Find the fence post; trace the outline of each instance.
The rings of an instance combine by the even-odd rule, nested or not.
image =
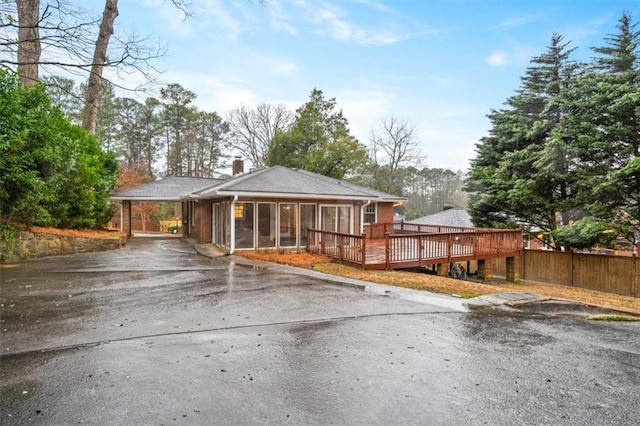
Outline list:
[[[342,235],[338,235],[338,255],[341,265],[343,262],[343,237]]]
[[[638,254],[635,258],[636,260],[634,264],[634,271],[632,283],[632,291],[631,293],[633,297],[640,297],[639,287],[640,283],[640,279],[638,276],[640,273],[640,253],[638,253]]]

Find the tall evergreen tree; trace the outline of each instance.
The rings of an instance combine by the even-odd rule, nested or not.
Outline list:
[[[468,188],[477,192],[471,199],[470,212],[476,226],[521,226],[550,231],[556,228],[559,223],[568,223],[574,207],[573,196],[574,176],[569,172],[573,154],[569,142],[553,133],[565,112],[560,94],[564,87],[568,87],[580,66],[569,59],[574,49],[558,34],[554,34],[546,51],[541,55],[534,57],[521,80],[521,86],[514,96],[507,100],[505,109],[492,111],[489,117],[492,123],[492,128],[488,137],[483,138],[477,146],[477,157],[473,160]],[[557,218],[556,212],[562,212],[561,220]]]
[[[579,155],[580,173],[586,186],[585,199],[590,212],[602,221],[609,223],[617,234],[631,242],[640,241],[640,53],[638,49],[640,34],[630,14],[624,12],[618,22],[617,33],[605,36],[605,46],[592,48],[599,55],[593,58],[590,73],[578,79],[570,95],[571,109],[567,119],[571,123],[567,127],[579,142]]]
[[[178,84],[174,83],[169,85],[165,88],[161,89],[161,99],[164,105],[164,109],[163,118],[166,131],[167,153],[167,174],[172,175],[180,176],[185,174],[187,170],[183,166],[183,158],[186,142],[185,137],[187,132],[189,119],[194,112],[194,107],[191,103],[198,97],[195,93],[186,89]]]

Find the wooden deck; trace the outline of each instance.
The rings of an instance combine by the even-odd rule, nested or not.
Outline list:
[[[518,257],[522,249],[522,234],[520,230],[500,230],[465,228],[460,228],[452,232],[417,232],[407,229],[399,229],[396,225],[395,234],[386,233],[382,238],[378,230],[364,235],[343,234],[316,230],[308,230],[307,251],[321,253],[345,263],[365,269],[402,269],[471,260],[486,260],[496,258]],[[415,231],[424,231],[422,228]]]

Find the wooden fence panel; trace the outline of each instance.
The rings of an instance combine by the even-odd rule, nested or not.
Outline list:
[[[567,252],[557,252],[538,250],[524,250],[521,275],[522,279],[571,286],[572,282],[571,253]]]
[[[580,254],[574,254],[573,259],[573,285],[577,287],[617,294],[629,296],[636,296],[634,286],[634,280],[637,280],[637,266],[638,260],[630,257],[621,257],[602,255]]]
[[[524,250],[518,264],[521,279],[582,288],[634,297],[640,297],[640,258],[634,257],[618,256],[537,250]],[[506,273],[506,266],[503,258],[493,259],[492,266],[493,276],[504,277]]]

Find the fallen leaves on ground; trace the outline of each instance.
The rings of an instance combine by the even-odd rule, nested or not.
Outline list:
[[[552,298],[572,300],[595,306],[602,306],[614,309],[636,312],[640,312],[640,298],[636,298],[572,287],[528,281],[513,283],[497,279],[490,282],[477,282],[466,280],[460,280],[423,273],[396,271],[367,271],[344,265],[334,263],[326,256],[304,252],[252,251],[239,251],[235,254],[251,259],[284,264],[311,269],[325,273],[371,282],[466,297],[472,297],[484,294],[506,292],[525,292]]]
[[[122,237],[123,235],[119,230],[99,229],[61,229],[57,228],[33,226],[29,228],[30,232],[41,234],[50,234],[64,236],[92,238],[107,239]]]

